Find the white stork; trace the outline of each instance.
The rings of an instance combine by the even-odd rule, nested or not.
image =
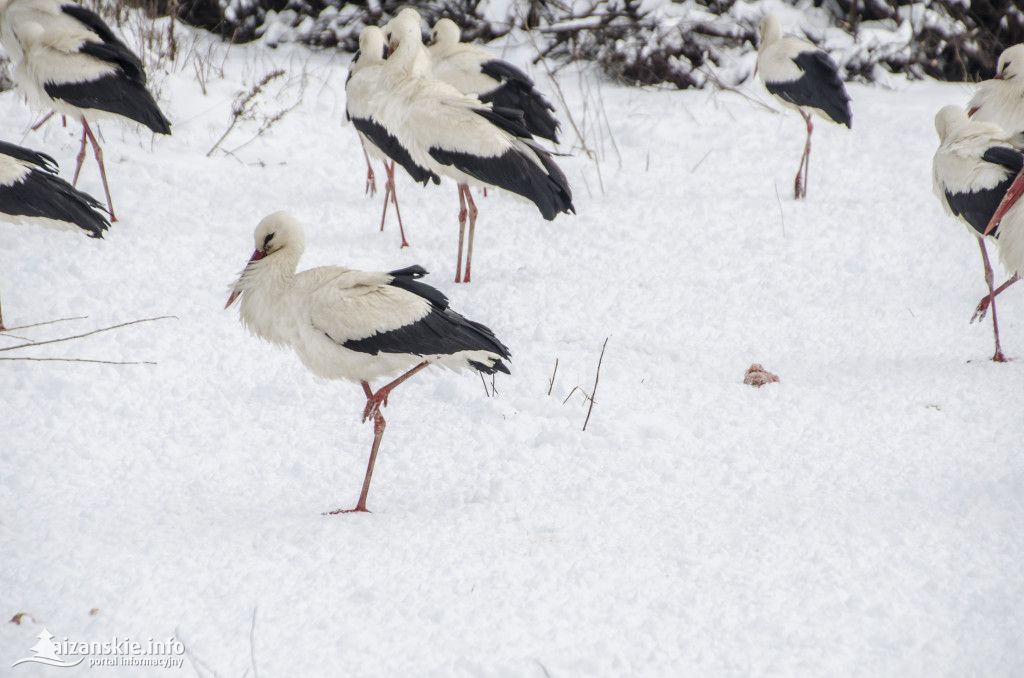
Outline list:
[[[968,115],[975,120],[994,123],[1013,135],[1013,143],[1019,148],[1024,146],[1024,43],[1005,49],[998,59],[996,73],[993,79],[981,82],[976,92],[968,104]],[[1010,188],[993,215],[989,227],[994,227],[1014,205],[1024,191],[1024,172],[1022,172]],[[993,298],[1018,280],[1019,276],[1015,274],[979,302],[974,318],[981,320]]]
[[[780,20],[773,15],[765,15],[759,23],[759,43],[756,70],[767,90],[784,106],[797,110],[806,122],[807,139],[795,182],[794,197],[798,199],[806,197],[813,124],[810,114],[815,113],[829,121],[851,127],[852,115],[849,97],[834,61],[825,53],[809,43],[794,37],[783,37]]]
[[[140,59],[120,41],[98,15],[84,7],[59,0],[0,0],[0,39],[14,62],[14,78],[34,107],[80,120],[83,132],[73,184],[76,184],[84,160],[87,142],[91,142],[101,175],[112,221],[116,221],[104,166],[102,150],[88,122],[105,117],[120,117],[143,124],[156,133],[170,134],[170,125],[146,87],[146,76]]]
[[[1006,269],[1013,274],[1024,270],[1024,207],[1011,209],[996,228],[989,228],[992,217],[1017,175],[1024,166],[1024,156],[1010,141],[1009,135],[996,124],[969,119],[964,110],[956,106],[945,106],[935,117],[935,127],[940,140],[940,145],[933,159],[933,188],[947,212],[960,218],[978,238],[985,267],[985,277],[989,292],[995,341],[994,362],[1006,361],[1000,345],[993,287],[993,276],[982,236],[992,237],[998,244],[1000,259]]]
[[[432,55],[422,41],[422,18],[418,11],[408,6],[402,10],[394,17],[384,24],[382,28],[388,47],[395,48],[392,37],[395,33],[405,30],[411,31],[414,26],[418,37],[407,46],[411,53],[404,66],[409,74],[414,76],[428,78],[432,78]]]
[[[449,84],[413,75],[413,63],[421,43],[419,27],[411,22],[394,20],[395,24],[388,31],[393,52],[384,65],[381,90],[385,98],[379,121],[410,153],[414,162],[436,174],[454,179],[459,185],[460,212],[459,216],[460,232],[455,282],[470,282],[472,250],[477,211],[469,186],[502,188],[532,201],[546,220],[553,220],[557,214],[574,212],[570,187],[564,174],[546,151],[536,144],[522,123],[522,118],[513,119],[507,111],[498,110],[474,97],[464,96]],[[468,213],[469,233],[466,250],[465,278],[461,274],[463,244]]]
[[[558,143],[559,122],[553,115],[554,107],[536,88],[533,80],[523,71],[509,62],[496,58],[484,49],[472,44],[460,42],[461,34],[458,25],[450,19],[442,18],[434,25],[430,50],[433,77],[452,85],[463,94],[475,96],[485,103],[491,102],[496,107],[504,107],[523,111],[525,127],[532,135]]]
[[[994,122],[1010,133],[1024,133],[1024,43],[1007,48],[998,58],[996,73],[992,79],[981,82],[967,106],[970,115],[973,119],[986,122]]]
[[[7,142],[0,142],[0,219],[16,223],[27,223],[66,230],[79,230],[93,238],[102,238],[104,232],[110,225],[103,214],[101,205],[90,196],[77,190],[57,175],[57,164],[51,157]],[[5,330],[2,315],[0,311],[0,331]]]
[[[407,149],[377,121],[375,114],[382,105],[380,83],[384,62],[385,41],[382,29],[370,25],[360,32],[359,42],[360,48],[353,61],[346,84],[346,115],[356,129],[362,143],[364,151],[383,161],[387,177],[381,221],[381,229],[383,230],[389,198],[393,201],[402,239],[401,247],[409,246],[405,237],[395,189],[394,166],[397,161],[415,180],[426,185],[430,180],[439,185],[441,179],[434,173],[425,169],[413,161]],[[372,172],[368,176],[368,182],[372,180]]]
[[[365,272],[332,266],[320,267],[295,273],[306,243],[302,226],[287,213],[277,212],[261,220],[255,231],[255,252],[231,289],[228,307],[240,296],[240,319],[252,334],[277,345],[291,347],[306,367],[318,377],[360,382],[366,398],[362,419],[374,419],[374,439],[360,497],[353,511],[367,512],[366,501],[376,457],[386,423],[380,411],[393,389],[419,371],[434,364],[457,371],[470,368],[486,374],[510,371],[502,361],[511,355],[489,328],[467,319],[448,308],[448,300],[440,291],[417,280],[427,274],[419,265],[389,272]],[[374,392],[370,386],[371,380],[399,376]]]

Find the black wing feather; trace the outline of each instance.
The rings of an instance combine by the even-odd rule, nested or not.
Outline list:
[[[534,202],[546,220],[553,220],[557,214],[574,212],[570,187],[564,175],[547,153],[538,147],[531,146],[544,165],[543,169],[517,149],[510,149],[499,157],[482,157],[470,153],[454,151],[433,147],[429,149],[430,155],[441,164],[452,166],[483,182],[520,195]]]
[[[1005,179],[992,188],[960,193],[945,191],[946,200],[954,214],[966,221],[979,235],[983,234],[1003,198],[1024,165],[1024,154],[1014,149],[1001,146],[996,146],[987,149],[982,156],[983,161],[1006,168],[1007,172]],[[998,225],[988,235],[998,236]]]
[[[56,174],[58,170],[58,163],[51,157],[43,153],[34,151],[14,144],[9,142],[0,141],[0,153],[7,155],[21,161],[29,163],[38,167],[52,174]]]
[[[557,131],[561,125],[552,114],[556,108],[535,88],[533,80],[522,71],[510,63],[497,59],[481,63],[481,72],[498,81],[500,85],[492,90],[479,95],[480,100],[485,103],[491,102],[495,106],[522,110],[526,128],[535,136],[558,143]]]
[[[837,65],[824,51],[812,50],[801,53],[792,60],[805,73],[795,81],[781,82],[766,82],[766,90],[796,105],[816,108],[822,111],[836,123],[851,127],[852,123],[852,111],[850,105],[850,98],[840,77]]]
[[[147,77],[144,71],[141,61],[129,50],[123,45],[86,41],[79,50],[79,52],[118,66],[122,73],[130,80],[145,87],[147,81]]]
[[[1015,149],[1003,146],[994,146],[987,149],[981,158],[987,162],[1005,167],[1015,174],[1020,172],[1024,164],[1024,153]]]
[[[103,213],[101,204],[86,193],[79,191],[44,167],[39,170],[32,170],[20,181],[6,185],[0,185],[0,212],[14,217],[44,218],[74,224],[92,238],[102,238],[104,232],[110,225]],[[13,157],[24,159],[21,155],[9,154]],[[5,153],[7,144],[3,144]]]
[[[100,110],[120,115],[144,125],[156,133],[171,134],[170,124],[145,86],[134,80],[119,77],[117,73],[111,73],[97,80],[79,83],[45,83],[44,88],[48,95],[55,99],[60,99],[79,108]]]
[[[467,319],[448,308],[448,299],[438,290],[417,280],[427,274],[425,270],[418,265],[390,272],[394,277],[390,284],[415,294],[430,303],[430,310],[426,316],[415,322],[396,329],[357,340],[351,340],[341,343],[345,348],[374,355],[381,353],[407,353],[417,355],[453,354],[462,351],[486,350],[508,359],[510,355],[508,350],[486,326]],[[508,367],[498,359],[492,367],[472,360],[468,362],[476,369],[489,375],[497,371],[509,373]]]
[[[440,177],[431,171],[417,164],[412,158],[408,150],[384,127],[372,119],[364,118],[351,118],[354,127],[365,136],[382,152],[403,167],[414,180],[425,185],[431,181],[435,184],[440,184]]]

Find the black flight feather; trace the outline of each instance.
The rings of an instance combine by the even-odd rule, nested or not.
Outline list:
[[[510,357],[508,350],[486,326],[469,320],[448,308],[448,299],[438,290],[417,280],[427,274],[421,266],[412,266],[389,273],[394,276],[390,284],[423,298],[430,303],[429,313],[419,320],[399,328],[357,340],[351,340],[341,343],[345,348],[374,355],[381,353],[407,353],[417,355],[448,355],[464,351],[484,350],[494,353],[505,359]],[[487,375],[499,371],[510,374],[508,367],[499,359],[491,366],[475,361],[468,361],[471,366]]]
[[[560,125],[552,114],[555,110],[551,103],[536,89],[533,80],[520,69],[505,61],[495,59],[481,64],[481,72],[501,83],[495,89],[479,94],[480,100],[485,103],[489,102],[498,107],[515,108],[523,111],[526,128],[535,136],[558,143],[557,132]]]
[[[571,193],[566,178],[547,153],[538,147],[530,146],[543,165],[543,168],[518,149],[512,148],[499,157],[482,157],[471,153],[452,151],[434,147],[429,149],[430,155],[441,164],[452,166],[480,181],[520,195],[532,201],[546,220],[553,220],[557,214],[574,212]]]
[[[0,184],[0,211],[11,216],[50,219],[75,225],[92,238],[102,238],[103,233],[110,225],[103,213],[101,204],[89,195],[76,189],[56,175],[56,163],[47,156],[4,142],[0,142],[0,152],[38,167],[29,171],[22,180],[7,184]]]
[[[46,83],[43,87],[50,97],[61,100],[83,109],[94,109],[117,114],[144,125],[156,133],[171,134],[169,121],[163,115],[149,91],[139,82],[123,78],[115,72],[93,81],[76,83]]]
[[[425,185],[431,181],[435,184],[440,184],[440,177],[431,171],[421,166],[414,161],[409,152],[387,129],[377,122],[368,118],[350,118],[356,129],[365,136],[382,152],[403,167],[414,180]]]
[[[1007,171],[1006,178],[994,187],[968,192],[955,193],[945,190],[945,197],[953,213],[968,223],[979,235],[983,234],[1003,198],[1013,182],[1017,174],[1024,166],[1024,156],[1021,152],[1007,147],[998,146],[987,149],[982,157],[984,161],[1004,167]],[[988,235],[998,236],[998,225]]]
[[[793,61],[803,72],[802,76],[794,81],[782,82],[766,82],[766,90],[796,105],[816,108],[822,111],[834,122],[850,127],[852,123],[852,111],[850,105],[850,98],[839,75],[837,65],[827,54],[819,50],[801,52]]]

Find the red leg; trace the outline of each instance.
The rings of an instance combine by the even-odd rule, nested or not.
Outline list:
[[[360,382],[367,397],[367,403],[363,415],[363,421],[372,416],[374,423],[374,437],[367,469],[359,499],[355,508],[347,510],[339,509],[328,513],[332,515],[353,512],[369,512],[366,506],[366,502],[371,481],[376,458],[384,431],[386,426],[386,422],[380,412],[380,407],[387,402],[387,397],[393,389],[421,370],[428,366],[429,361],[424,361],[416,366],[374,393],[367,382]]]
[[[97,140],[85,119],[83,117],[82,122],[85,132],[92,144],[94,149],[94,154],[98,164],[105,191],[109,211],[112,223],[118,221],[114,212],[103,160],[103,155],[102,150]]]
[[[463,244],[467,212],[465,195],[468,191],[468,187],[460,183],[458,187],[460,205],[459,218],[459,240],[457,256],[457,264],[455,280],[456,284],[462,282],[461,268],[462,264]]]
[[[794,186],[794,195],[795,199],[801,199],[806,197],[807,185],[807,176],[809,173],[809,158],[811,147],[811,135],[813,131],[813,123],[810,115],[800,111],[801,116],[804,118],[807,130],[807,138]]]
[[[394,175],[394,169],[395,163],[393,160],[387,168],[388,180],[388,184],[391,190],[391,196],[395,209],[396,216],[398,220],[402,242],[400,248],[404,248],[409,246],[404,234],[404,229],[397,198],[396,185]]]
[[[375,178],[371,163],[365,148],[365,142],[360,134],[360,141],[367,165],[367,175],[365,192],[372,197],[376,192],[376,187]]]
[[[51,118],[55,115],[55,111],[51,110],[48,114],[43,117],[40,121],[30,128],[32,131],[36,131],[42,126]]]
[[[970,322],[983,320],[987,312],[990,303],[994,301],[994,298],[1011,285],[1018,281],[1019,276],[1015,274],[992,292],[991,295],[987,295],[982,298],[975,310]]]
[[[73,178],[72,186],[76,186],[84,161],[88,139],[84,126],[83,128],[80,150],[76,158],[76,169]]]
[[[984,232],[985,236],[990,233],[1002,219],[1009,210],[1013,207],[1024,192],[1024,168],[1018,174],[1004,196],[987,226]]]
[[[470,282],[471,262],[475,229],[475,224],[478,211],[472,198],[468,185],[465,191],[469,210],[469,230],[465,266],[465,274],[463,280],[466,283]]]
[[[0,308],[0,332],[5,331],[6,329],[3,322],[2,313],[2,308]]]
[[[380,227],[380,231],[383,232],[385,223],[386,215],[388,209],[389,199],[391,193],[393,189],[393,185],[391,179],[391,173],[388,172],[388,165],[386,161],[384,165],[386,174],[386,178],[384,200]]]
[[[991,300],[991,307],[995,344],[995,351],[992,360],[996,362],[1006,362],[1006,359],[1001,350],[998,327],[996,307],[994,298],[993,281],[993,275],[983,238],[977,237],[982,256],[985,269],[985,278],[989,291],[989,297]]]

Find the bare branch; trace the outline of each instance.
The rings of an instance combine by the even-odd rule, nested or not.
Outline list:
[[[250,633],[250,645],[251,663],[253,674],[253,678],[258,678],[258,673],[255,655],[255,631],[256,623],[257,607],[254,606],[252,618],[252,623]]]
[[[550,379],[549,384],[549,389],[546,395],[550,396],[552,392],[553,388],[553,384],[556,376],[559,362],[559,361],[556,357],[556,360],[553,373]]]
[[[177,316],[162,316],[131,321],[112,326],[91,331],[83,334],[37,342],[31,342],[8,347],[0,348],[0,352],[14,350],[29,347],[35,347],[50,344],[63,342],[86,337],[96,334],[132,325],[148,322],[166,319],[177,319]]]
[[[148,361],[133,362],[119,361],[111,361],[92,359],[60,358],[46,358],[24,357],[0,357],[0,360],[9,361],[29,361],[46,362],[50,361],[55,362],[75,362],[92,363],[114,365],[156,365],[156,362]]]
[[[9,331],[19,330],[42,326],[63,322],[87,319],[89,316],[81,316],[79,317],[61,318],[49,321],[47,321],[31,324],[15,327],[7,328],[0,336],[5,336]]]
[[[585,422],[582,430],[585,431],[590,417],[595,400],[601,365],[603,361],[603,358],[609,337],[605,339],[600,356],[595,377],[595,383],[590,396],[590,404]]]

